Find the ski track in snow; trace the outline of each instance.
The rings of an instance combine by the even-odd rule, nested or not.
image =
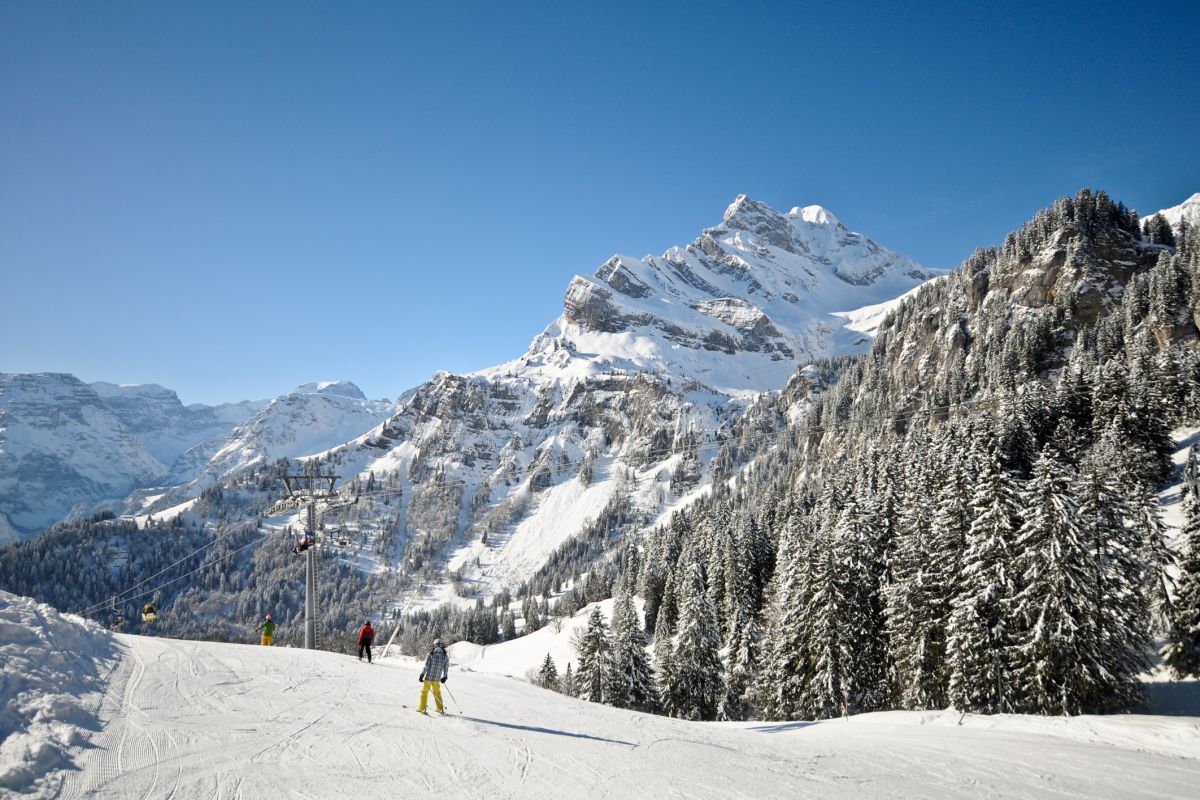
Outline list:
[[[1161,798],[1193,797],[1200,782],[1200,718],[1102,717],[1064,719],[968,718],[964,726],[942,712],[894,712],[818,722],[691,723],[583,703],[499,675],[454,671],[444,693],[446,718],[414,714],[420,661],[401,657],[364,665],[352,657],[319,652],[122,635],[123,660],[113,674],[99,713],[103,727],[75,757],[79,768],[63,779],[61,798],[318,798],[331,797],[576,798],[952,797],[973,796]]]

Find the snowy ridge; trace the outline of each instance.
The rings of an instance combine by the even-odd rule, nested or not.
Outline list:
[[[343,381],[313,382],[272,401],[247,401],[211,407],[200,404],[184,406],[174,391],[155,385],[86,384],[72,375],[52,373],[30,374],[0,373],[0,545],[33,533],[76,511],[87,513],[102,504],[130,513],[166,508],[194,497],[203,489],[255,464],[318,452],[353,439],[395,412],[393,403],[368,400],[354,384]]]
[[[1200,192],[1192,195],[1182,203],[1176,206],[1154,212],[1162,216],[1176,231],[1180,229],[1182,222],[1186,221],[1190,226],[1200,226]],[[1146,217],[1148,219],[1155,214],[1151,214]]]

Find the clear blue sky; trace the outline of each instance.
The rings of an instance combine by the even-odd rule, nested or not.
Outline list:
[[[955,266],[977,246],[992,244],[1057,197],[1091,185],[1144,212],[1176,204],[1200,189],[1200,85],[1196,3],[946,4],[619,2],[515,3],[13,2],[0,3],[0,371],[69,371],[86,380],[164,384],[190,403],[273,397],[311,379],[350,378],[371,397],[393,397],[439,370],[469,371],[515,357],[558,312],[571,275],[591,272],[614,251],[639,256],[689,242],[742,191],[782,209],[819,202],[853,228],[930,266]]]

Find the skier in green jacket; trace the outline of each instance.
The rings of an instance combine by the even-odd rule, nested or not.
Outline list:
[[[272,619],[270,613],[266,613],[264,620],[257,628],[261,633],[261,645],[266,646],[273,646],[273,633],[277,624]]]

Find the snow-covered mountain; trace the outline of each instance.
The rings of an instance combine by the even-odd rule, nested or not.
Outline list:
[[[154,458],[164,465],[171,466],[186,452],[202,442],[225,433],[246,420],[266,406],[267,401],[248,401],[211,406],[200,404],[184,406],[175,392],[155,384],[137,385],[119,385],[103,382],[94,382],[89,385],[103,401],[139,439]]]
[[[567,288],[563,313],[535,340],[525,358],[480,374],[494,375],[518,369],[546,371],[535,361],[554,361],[553,354],[564,350],[571,355],[557,359],[566,370],[580,375],[590,364],[690,377],[723,393],[780,389],[796,366],[819,356],[862,351],[868,340],[834,314],[894,299],[937,274],[845,227],[832,213],[816,205],[781,213],[742,194],[726,209],[721,225],[706,230],[690,246],[673,248],[659,257],[613,256],[590,277],[576,276]]]
[[[742,195],[729,206],[720,225],[705,230],[692,244],[642,259],[614,255],[589,277],[577,276],[568,285],[561,314],[515,360],[464,376],[441,373],[404,397],[395,416],[356,441],[327,454],[339,475],[369,475],[397,488],[411,558],[434,569],[433,584],[444,566],[483,592],[516,586],[540,567],[562,543],[616,506],[649,520],[706,487],[722,470],[718,441],[729,436],[738,413],[764,391],[781,389],[798,366],[818,357],[863,351],[871,339],[837,314],[891,300],[939,274],[848,229],[830,212],[816,205],[783,213]],[[428,599],[435,603],[450,596],[444,587]]]
[[[819,205],[782,212],[740,195],[715,225],[689,245],[641,259],[615,255],[590,276],[577,276],[568,285],[561,314],[534,338],[526,353],[509,362],[468,375],[439,374],[402,397],[399,406],[367,400],[352,383],[311,383],[268,403],[186,408],[166,388],[79,384],[110,432],[87,448],[96,464],[95,486],[78,480],[57,486],[54,469],[44,473],[36,493],[20,475],[46,453],[54,464],[71,464],[84,437],[60,429],[53,445],[36,443],[11,461],[5,497],[58,497],[36,517],[25,515],[17,525],[29,531],[59,518],[77,503],[125,497],[104,506],[126,514],[156,513],[181,505],[210,487],[252,475],[281,458],[321,458],[347,481],[355,475],[400,495],[395,513],[359,513],[364,536],[374,538],[385,562],[400,556],[425,567],[435,603],[449,595],[448,574],[476,583],[480,591],[518,584],[544,564],[562,543],[605,515],[629,514],[648,521],[705,490],[735,465],[722,445],[734,432],[738,414],[768,391],[780,391],[798,367],[818,357],[859,352],[870,343],[853,310],[892,301],[937,274],[849,229]],[[821,382],[806,375],[788,393],[801,399]]]
[[[1186,221],[1189,226],[1200,226],[1200,193],[1195,193],[1179,205],[1157,211],[1156,214],[1162,216],[1176,231],[1180,229],[1182,222]],[[1149,219],[1154,214],[1145,217]]]

